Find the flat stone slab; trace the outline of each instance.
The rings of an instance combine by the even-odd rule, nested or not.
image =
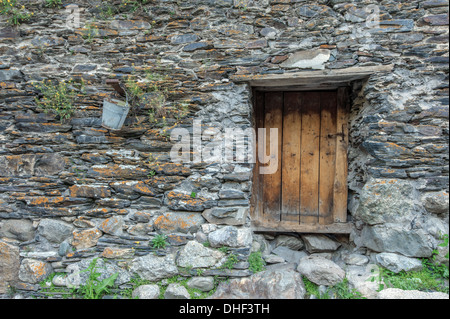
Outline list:
[[[424,292],[413,290],[407,291],[395,288],[391,288],[380,291],[378,295],[378,299],[449,299],[449,295],[444,293],[438,292]]]

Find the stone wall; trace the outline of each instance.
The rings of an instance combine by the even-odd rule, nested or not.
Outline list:
[[[244,129],[253,127],[250,85],[231,81],[233,76],[281,74],[308,69],[334,70],[361,66],[394,65],[393,72],[374,75],[353,87],[349,159],[350,222],[355,225],[349,241],[331,237],[339,245],[307,250],[307,254],[333,251],[327,257],[337,259],[348,253],[371,256],[387,252],[415,258],[431,256],[439,241],[440,234],[448,233],[448,1],[384,1],[224,0],[180,1],[158,0],[125,6],[126,1],[77,1],[81,25],[71,28],[69,13],[64,7],[47,8],[41,0],[22,1],[32,17],[19,26],[11,28],[3,15],[0,30],[0,293],[5,293],[9,284],[22,291],[36,291],[39,282],[52,272],[66,272],[72,275],[67,281],[77,281],[75,269],[84,269],[93,256],[111,260],[114,270],[120,271],[119,284],[126,284],[133,274],[155,281],[179,274],[181,269],[204,270],[203,276],[250,277],[248,258],[252,251],[262,249],[268,261],[280,262],[271,251],[278,246],[290,246],[282,235],[261,236],[252,232],[249,214],[253,168],[252,164],[216,163],[171,163],[169,153],[174,143],[168,138],[174,128],[192,129],[193,120],[202,120],[203,143],[209,143],[214,129],[237,128]],[[145,107],[130,115],[122,131],[112,131],[101,127],[102,102],[114,91],[104,83],[108,78],[124,78],[132,74],[138,83],[156,84],[167,92],[166,108],[170,110],[164,118],[149,119],[149,109]],[[35,99],[39,93],[33,83],[47,80],[72,81],[68,86],[85,83],[77,92],[76,113],[67,122],[39,109]],[[222,267],[227,255],[216,248],[228,246],[240,261],[230,270]],[[151,241],[159,234],[166,234],[169,245],[166,249],[152,248]],[[367,27],[371,18],[370,4],[379,10],[380,24],[376,27]],[[302,250],[307,239],[291,233],[291,239],[302,243],[288,249]],[[314,56],[314,63],[297,63],[299,57]],[[188,112],[178,116],[182,107]]]

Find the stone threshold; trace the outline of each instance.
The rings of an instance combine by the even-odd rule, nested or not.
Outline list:
[[[315,224],[301,224],[293,222],[289,222],[285,221],[284,222],[266,221],[252,221],[252,230],[255,232],[290,232],[305,233],[328,234],[350,234],[353,227],[353,223],[335,223],[327,225]]]

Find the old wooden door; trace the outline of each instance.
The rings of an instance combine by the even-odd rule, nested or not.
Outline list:
[[[347,214],[347,166],[348,130],[347,93],[346,88],[330,91],[300,92],[266,92],[254,91],[255,120],[257,128],[266,128],[266,135],[258,139],[258,148],[262,146],[268,156],[270,152],[270,143],[278,149],[277,156],[272,156],[272,160],[278,161],[278,168],[274,174],[260,174],[259,168],[269,164],[257,163],[255,168],[252,213],[254,225],[258,230],[334,233],[348,233]],[[270,141],[270,128],[278,128],[278,138]]]

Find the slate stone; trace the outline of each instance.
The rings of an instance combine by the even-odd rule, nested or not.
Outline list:
[[[8,81],[19,82],[23,81],[24,77],[23,73],[19,70],[10,69],[8,70],[0,70],[0,81]]]
[[[189,43],[190,42],[194,42],[198,40],[199,39],[197,35],[195,34],[185,34],[181,35],[176,35],[171,37],[170,39],[171,43],[176,45],[181,44]]]
[[[300,274],[291,269],[281,269],[279,270],[268,270],[255,274],[248,278],[242,279],[234,279],[229,281],[229,283],[220,283],[216,291],[209,299],[303,299],[306,293],[306,290],[302,280]]]
[[[195,42],[197,43],[193,43],[186,45],[187,46],[183,47],[183,51],[188,52],[192,52],[198,50],[202,50],[211,49],[212,47],[210,44],[202,42]]]
[[[44,219],[40,221],[38,228],[38,233],[45,238],[51,242],[60,244],[66,239],[71,236],[74,228],[73,226],[65,222],[57,220],[49,219]]]
[[[18,281],[19,277],[20,258],[19,253],[19,246],[15,245],[7,240],[0,239],[0,293],[6,293],[8,290],[8,283]]]
[[[423,266],[422,265],[422,261],[418,259],[406,257],[401,255],[390,253],[381,253],[376,255],[376,259],[379,265],[390,270],[395,273],[398,273],[402,271],[409,272],[414,271],[418,271],[422,270]]]
[[[432,26],[439,26],[448,25],[449,23],[449,14],[440,14],[436,15],[431,15],[423,17],[423,21],[428,24]]]
[[[430,237],[423,229],[409,229],[400,225],[366,226],[362,231],[361,238],[356,240],[361,245],[377,252],[388,252],[401,254],[408,257],[427,258],[431,256],[433,250]]]

